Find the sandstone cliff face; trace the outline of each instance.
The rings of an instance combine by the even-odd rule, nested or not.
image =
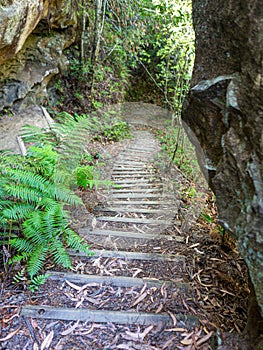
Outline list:
[[[62,51],[73,42],[75,38],[75,29],[77,24],[76,13],[74,7],[76,3],[72,0],[0,0],[0,110],[9,107],[21,108],[31,104],[41,103],[47,97],[46,86],[52,77],[65,67],[67,63]]]
[[[263,106],[262,102],[263,90],[263,11],[262,0],[241,0],[235,1],[221,0],[215,1],[193,0],[193,7],[194,23],[196,34],[196,58],[191,90],[184,106],[183,118],[196,135],[204,151],[205,157],[205,166],[208,172],[208,180],[217,197],[217,202],[221,224],[238,239],[239,249],[247,264],[263,317],[263,175],[262,171],[263,145]]]

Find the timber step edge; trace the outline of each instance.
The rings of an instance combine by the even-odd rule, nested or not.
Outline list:
[[[179,243],[183,243],[185,240],[185,238],[180,236],[174,236],[162,234],[143,233],[135,231],[124,231],[102,230],[91,230],[83,228],[82,229],[78,229],[78,233],[82,235],[95,236],[103,236],[116,237],[120,237],[130,239],[154,240],[158,240],[175,241]]]
[[[173,325],[173,321],[170,315],[166,313],[160,313],[160,314],[140,312],[119,311],[97,310],[68,308],[62,307],[54,307],[43,305],[24,305],[21,310],[21,316],[42,319],[47,319],[69,321],[82,321],[98,323],[132,324],[147,325],[157,325],[160,323]],[[174,316],[183,327],[191,327],[199,324],[198,319],[193,315],[174,314]]]
[[[84,257],[93,258],[101,257],[104,258],[117,258],[129,260],[137,260],[158,261],[179,262],[185,263],[185,256],[181,255],[162,254],[154,253],[129,252],[129,251],[106,250],[98,250],[94,249],[96,250],[91,250],[91,255],[89,256],[88,257],[86,253],[81,252],[77,252],[73,250],[68,250],[68,253],[72,256]]]
[[[63,272],[52,271],[48,271],[48,279],[57,280],[63,280],[63,281],[67,280],[70,282],[84,284],[94,283],[98,284],[109,285],[119,287],[127,287],[127,288],[131,287],[140,288],[147,284],[147,287],[160,287],[165,284],[168,285],[172,285],[176,288],[180,289],[189,290],[189,284],[187,283],[172,281],[167,281],[150,278],[127,277],[121,276],[108,276],[92,275],[82,274]]]

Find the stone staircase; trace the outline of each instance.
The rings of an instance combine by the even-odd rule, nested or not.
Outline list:
[[[104,193],[105,202],[96,208],[92,225],[79,230],[79,234],[98,249],[93,250],[92,258],[76,252],[71,255],[79,262],[75,272],[50,271],[48,282],[52,286],[56,285],[52,298],[39,300],[22,308],[22,316],[35,319],[90,323],[91,324],[124,325],[128,327],[141,327],[152,326],[146,338],[155,330],[154,336],[165,329],[173,329],[173,337],[180,336],[181,329],[188,331],[199,323],[184,300],[191,302],[191,292],[188,284],[183,278],[185,266],[185,257],[175,252],[164,253],[159,249],[163,242],[175,245],[184,243],[185,237],[178,235],[171,235],[166,232],[167,228],[179,224],[175,219],[178,205],[174,194],[169,191],[167,184],[159,174],[153,160],[159,149],[158,143],[149,131],[134,131],[134,139],[130,141],[129,146],[120,153],[112,166],[110,177],[116,185],[109,191]],[[131,339],[126,349],[138,349],[138,339]],[[100,347],[107,349],[125,349],[121,340],[110,347]],[[149,340],[145,349],[160,349],[152,346]],[[78,345],[77,349],[93,349],[88,344],[86,348]],[[173,342],[166,349],[176,349]],[[152,247],[151,252],[143,252],[148,246]],[[172,337],[168,331],[166,342]],[[67,349],[66,344],[62,349]]]

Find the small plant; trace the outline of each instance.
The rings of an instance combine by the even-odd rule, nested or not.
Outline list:
[[[8,262],[15,262],[25,261],[27,265],[26,270],[31,279],[39,273],[43,267],[46,260],[47,256],[51,256],[56,264],[60,264],[67,268],[71,268],[71,260],[66,248],[71,248],[89,254],[88,246],[69,226],[69,214],[64,208],[65,204],[76,205],[82,205],[81,199],[77,196],[66,186],[62,183],[56,182],[55,172],[57,159],[57,153],[48,146],[39,148],[35,147],[30,148],[26,157],[12,155],[1,158],[0,165],[0,231],[9,248],[10,246],[15,252],[14,256]]]
[[[131,137],[130,136],[130,130],[126,122],[120,121],[112,125],[106,125],[104,128],[103,132],[103,136],[109,141],[119,141],[125,138]]]
[[[86,165],[88,166],[81,166],[77,168],[75,172],[77,185],[84,188],[89,187],[91,190],[94,186],[97,189],[100,185],[107,186],[111,186],[113,183],[111,181],[105,180],[101,180],[100,178],[100,174],[95,170],[94,166]]]
[[[34,292],[39,289],[39,286],[45,284],[45,283],[47,279],[50,275],[48,274],[40,274],[40,275],[32,277],[28,284],[28,289],[32,292]]]
[[[207,222],[208,223],[213,223],[214,221],[214,219],[208,214],[203,211],[202,211],[201,215],[201,219]]]

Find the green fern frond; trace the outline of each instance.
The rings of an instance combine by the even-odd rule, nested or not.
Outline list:
[[[37,189],[41,191],[46,190],[52,183],[47,180],[47,179],[39,174],[31,172],[33,171],[31,170],[10,169],[6,169],[3,174],[5,177],[15,182],[16,183],[21,184]]]
[[[26,280],[25,273],[25,269],[21,269],[23,270],[18,271],[14,277],[13,278],[13,282],[15,283],[19,283]]]
[[[8,204],[5,209],[2,210],[1,215],[5,218],[9,220],[21,221],[26,219],[29,215],[34,209],[34,205],[33,205],[29,203],[12,203],[12,207],[11,204],[9,208]],[[0,211],[1,209],[1,204],[0,206]]]
[[[71,248],[77,251],[87,253],[88,256],[90,253],[89,248],[90,248],[88,244],[77,234],[72,230],[69,228],[68,227],[65,231],[66,242],[67,242],[69,248]]]
[[[43,268],[46,258],[48,250],[48,246],[46,245],[39,245],[31,254],[27,262],[27,272],[28,272],[31,279],[35,275]]]
[[[60,264],[64,267],[67,268],[71,268],[72,266],[71,259],[69,255],[61,241],[60,241],[58,237],[54,237],[52,241],[50,243],[50,250],[52,254],[52,256],[56,264]]]
[[[21,135],[24,141],[28,143],[36,143],[48,145],[49,144],[53,145],[55,138],[55,136],[52,130],[46,131],[48,130],[35,126],[29,125],[25,125],[20,129],[22,130]]]
[[[34,292],[39,289],[39,286],[45,283],[47,279],[50,275],[48,274],[42,274],[32,277],[28,286],[28,289],[32,292]]]
[[[30,257],[31,255],[31,251],[30,253],[22,252],[21,254],[17,254],[9,260],[9,264],[11,264],[15,262],[27,261]]]
[[[42,193],[36,189],[31,188],[23,186],[24,185],[17,184],[15,185],[11,184],[9,185],[5,185],[5,189],[8,195],[24,202],[37,204],[41,198],[42,197]]]
[[[36,247],[32,243],[27,240],[23,238],[18,238],[12,239],[10,241],[10,246],[11,246],[17,250],[19,252],[31,253],[34,249]]]
[[[72,205],[83,205],[81,198],[74,194],[71,190],[66,188],[67,187],[59,186],[55,186],[55,198],[59,201]]]

